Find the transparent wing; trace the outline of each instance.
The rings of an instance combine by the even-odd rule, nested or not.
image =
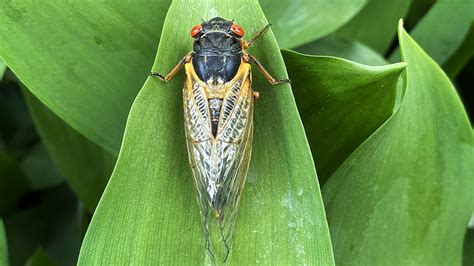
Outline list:
[[[224,259],[226,258],[231,245],[234,226],[236,221],[240,195],[243,188],[250,160],[253,130],[253,93],[251,88],[250,65],[243,63],[236,76],[228,85],[225,95],[221,102],[221,111],[219,115],[218,129],[215,138],[212,134],[209,107],[209,101],[206,97],[206,85],[196,80],[194,76],[189,74],[185,85],[184,94],[185,124],[189,157],[197,190],[202,222],[206,236],[206,249],[213,255],[211,246],[212,238],[219,239],[224,247]],[[211,213],[215,214],[216,230],[210,228]]]

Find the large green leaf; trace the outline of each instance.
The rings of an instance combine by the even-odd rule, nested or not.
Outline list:
[[[93,212],[99,200],[106,185],[113,168],[116,158],[111,153],[87,139],[67,124],[50,110],[33,95],[25,90],[25,96],[33,118],[39,132],[50,154],[74,191],[83,202],[88,210]]]
[[[268,0],[259,0],[260,3],[270,23],[272,23],[274,33],[281,48],[293,48],[320,38],[333,32],[349,21],[353,17],[362,9],[368,0],[282,0],[278,1]],[[243,13],[246,13],[246,9],[242,9]]]
[[[370,48],[363,44],[359,42],[338,37],[334,35],[331,35],[316,41],[297,48],[296,50],[302,53],[314,55],[320,55],[335,56],[340,57],[363,64],[370,65],[386,65],[387,63],[383,56],[379,54]]]
[[[455,90],[447,77],[437,65],[413,40],[400,25],[399,38],[403,57],[403,61],[407,62],[405,95],[399,108],[390,119],[363,143],[337,170],[323,187],[323,194],[337,263],[355,265],[460,265],[461,259],[463,237],[473,204],[473,162],[474,141],[472,131],[465,112]]]
[[[364,43],[375,50],[382,54],[385,53],[396,34],[396,26],[399,19],[404,17],[408,10],[411,0],[400,0],[392,1],[388,4],[386,0],[369,0],[368,4],[354,18],[335,33],[337,36],[341,36]]]
[[[292,82],[293,90],[298,107],[312,151],[320,182],[324,183],[349,155],[392,114],[398,78],[405,67],[405,63],[377,67],[367,66],[334,57],[307,56],[288,51],[282,51]]]
[[[170,0],[159,0],[149,1],[117,1],[110,3],[91,1],[72,2],[66,1],[49,1],[38,3],[26,1],[1,1],[0,6],[0,54],[11,69],[28,88],[36,96],[50,109],[79,132],[111,152],[118,154],[124,126],[132,101],[145,79],[153,61],[153,57],[159,38],[163,19]]]
[[[474,18],[474,0],[439,0],[433,5],[429,11],[410,33],[420,46],[440,65],[444,64],[449,57],[452,56],[462,43],[465,35],[467,34]],[[399,50],[396,50],[390,57],[390,61],[398,61],[399,57]]]
[[[0,217],[0,266],[8,266],[8,252],[7,243],[4,226],[3,221]]]
[[[191,172],[188,164],[184,136],[181,92],[183,84],[183,72],[166,84],[155,78],[149,78],[134,102],[128,119],[124,140],[116,167],[95,213],[82,246],[79,261],[79,265],[156,264],[202,264],[208,260],[205,255],[200,218]],[[254,146],[246,187],[243,191],[233,247],[228,260],[229,264],[313,264],[329,265],[333,264],[331,247],[315,171],[308,145],[289,85],[270,86],[259,73],[254,72],[254,87],[260,91],[261,99],[256,103]],[[246,29],[248,38],[268,23],[255,0],[209,1],[201,3],[189,0],[173,2],[166,18],[154,70],[168,72],[185,53],[191,50],[192,40],[189,36],[190,27],[200,22],[201,16],[232,18]],[[286,76],[284,65],[273,35],[270,30],[249,50],[280,79]],[[181,19],[184,13],[188,19]]]

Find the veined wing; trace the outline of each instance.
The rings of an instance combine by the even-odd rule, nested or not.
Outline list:
[[[188,76],[185,84],[184,93],[185,125],[189,158],[197,190],[202,222],[206,233],[206,249],[213,254],[209,238],[219,238],[224,248],[224,259],[227,255],[231,245],[234,225],[236,221],[240,195],[244,185],[250,159],[251,151],[253,127],[253,93],[251,88],[250,65],[246,63],[242,63],[236,77],[226,85],[226,91],[222,99],[208,99],[206,95],[209,88],[194,75],[191,64],[186,66]],[[213,136],[210,106],[217,102],[220,106],[217,134]],[[215,213],[216,221],[216,230],[210,229],[211,213]]]

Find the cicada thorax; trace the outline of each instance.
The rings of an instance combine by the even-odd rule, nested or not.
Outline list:
[[[187,76],[183,93],[185,116],[185,124],[189,157],[198,194],[198,201],[201,211],[201,219],[205,229],[206,237],[206,247],[211,254],[217,249],[216,245],[220,242],[223,248],[223,252],[216,252],[226,257],[230,249],[240,196],[244,185],[251,154],[253,109],[254,100],[251,84],[250,64],[242,59],[241,50],[235,54],[223,47],[212,47],[208,50],[202,49],[194,53],[192,60],[185,65]],[[201,43],[200,48],[207,47]]]

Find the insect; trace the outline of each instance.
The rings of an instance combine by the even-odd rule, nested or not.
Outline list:
[[[213,259],[214,254],[210,238],[217,237],[224,246],[223,258],[225,262],[230,250],[240,197],[245,181],[251,155],[253,131],[253,121],[254,101],[260,95],[252,89],[251,63],[255,64],[271,84],[289,83],[289,79],[276,79],[264,68],[260,62],[245,51],[270,27],[270,23],[248,41],[243,40],[244,29],[231,21],[216,17],[195,26],[191,29],[191,36],[194,40],[192,51],[185,55],[169,73],[164,76],[156,72],[149,73],[167,82],[184,66],[186,73],[186,78],[183,91],[185,130],[189,159],[197,191],[197,197],[206,239],[205,248]],[[210,222],[213,214],[216,218],[216,230],[211,229]]]

